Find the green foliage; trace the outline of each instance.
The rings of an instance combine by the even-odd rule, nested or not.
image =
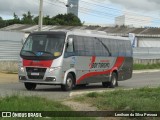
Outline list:
[[[149,69],[160,69],[160,63],[156,63],[158,64],[146,64],[148,65],[140,64],[134,64],[133,67],[134,70],[138,70]]]
[[[19,17],[17,17],[19,16],[14,13],[13,15],[14,19],[13,18],[13,23],[19,24],[21,22]]]
[[[98,93],[94,92],[87,94],[87,97],[95,98],[98,97]]]
[[[20,96],[14,95],[16,96],[12,96],[3,98],[0,97],[0,111],[15,111],[13,112],[19,111],[17,112],[24,111],[30,111],[28,112],[35,111],[68,111],[72,113],[72,109],[67,106],[64,105],[59,102],[48,100],[47,99],[33,96],[28,97],[26,96]],[[52,118],[1,118],[1,120],[46,120],[64,120],[95,120],[92,118],[82,117],[76,118],[78,117],[56,117]]]
[[[2,17],[0,17],[0,28],[1,28],[6,26],[6,22],[4,21]]]
[[[51,17],[48,15],[44,17],[43,18],[43,24],[46,25],[59,25],[74,26],[80,26],[82,25],[81,21],[78,17],[73,14],[69,13],[70,14],[59,14],[53,17]],[[2,16],[1,18],[0,16],[0,28],[5,27],[9,25],[18,24],[29,24],[33,25],[34,24],[38,24],[39,18],[39,16],[34,17],[29,10],[28,12],[23,14],[21,20],[18,16],[18,14],[17,16],[15,12],[13,15],[13,19],[7,20],[3,20]]]
[[[16,95],[14,96],[2,98],[0,98],[0,111],[62,111],[66,110],[70,111],[71,109],[68,107],[63,105],[58,102],[46,100],[45,98],[41,98],[32,96],[32,97],[23,96],[21,97]]]
[[[160,93],[160,87],[158,88],[147,88],[148,87],[144,88],[131,90],[117,90],[110,92],[96,93],[90,93],[77,99],[76,97],[75,100],[77,101],[82,100],[83,97],[83,102],[88,102],[102,110],[112,110],[135,111],[160,111],[160,105],[159,107],[160,101],[160,96],[159,91]],[[96,98],[95,96],[96,94]]]
[[[30,12],[29,10],[27,14],[24,13],[21,21],[22,24],[35,24],[35,22],[33,20],[34,16],[30,14],[32,13]]]
[[[56,16],[53,18],[52,18],[56,25],[64,25],[77,26],[81,26],[82,24],[79,18],[73,14],[69,13],[70,14],[63,14],[65,15],[61,14],[60,14]]]

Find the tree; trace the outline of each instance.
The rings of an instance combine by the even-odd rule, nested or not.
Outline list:
[[[56,16],[52,18],[52,19],[56,25],[66,25],[70,26],[68,25],[73,26],[81,26],[82,24],[79,18],[73,14],[71,13],[67,14],[62,15],[64,14],[59,14]]]
[[[29,10],[27,14],[24,13],[21,21],[22,24],[35,24],[35,22],[33,20],[34,16],[30,14],[32,13],[30,12]]]
[[[48,15],[44,17],[43,20],[43,24],[46,25],[54,25],[54,21],[53,23],[52,20],[49,15]]]
[[[0,17],[0,28],[2,28],[6,26],[6,21],[2,19],[4,18]]]
[[[0,18],[0,21],[3,20],[1,16]]]
[[[18,16],[17,14],[16,16],[15,12],[13,15],[14,19],[13,20],[13,24],[19,24],[21,22]]]
[[[43,24],[46,25],[60,25],[75,26],[81,26],[82,24],[79,18],[73,14],[69,13],[70,14],[59,14],[54,17],[52,17],[52,18],[48,15],[44,17],[43,18]],[[34,17],[29,10],[28,12],[23,14],[22,16],[23,16],[21,20],[18,16],[18,14],[17,16],[15,12],[13,15],[13,19],[5,20],[2,19],[2,17],[0,17],[0,27],[4,27],[9,25],[18,24],[38,24],[39,18],[39,16]]]
[[[0,27],[1,29],[4,25],[3,24],[3,20],[1,16],[0,19]]]
[[[36,16],[36,18],[35,16],[33,20],[35,24],[38,24],[39,18],[39,16]]]

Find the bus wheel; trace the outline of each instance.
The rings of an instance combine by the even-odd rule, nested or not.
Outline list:
[[[113,72],[111,78],[110,85],[109,86],[110,88],[114,88],[118,86],[117,76],[115,72]]]
[[[24,83],[26,89],[29,90],[34,90],[36,88],[36,84],[34,83]]]
[[[64,91],[68,91],[72,90],[74,83],[73,82],[73,78],[72,74],[69,73],[66,80],[66,84],[65,85],[61,85],[61,89]]]

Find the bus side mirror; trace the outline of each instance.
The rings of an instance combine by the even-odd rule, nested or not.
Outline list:
[[[68,41],[68,45],[71,46],[73,45],[73,38],[69,38]]]

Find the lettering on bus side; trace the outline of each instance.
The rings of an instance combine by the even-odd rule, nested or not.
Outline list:
[[[91,67],[92,68],[109,68],[110,67],[110,63],[93,63]]]

